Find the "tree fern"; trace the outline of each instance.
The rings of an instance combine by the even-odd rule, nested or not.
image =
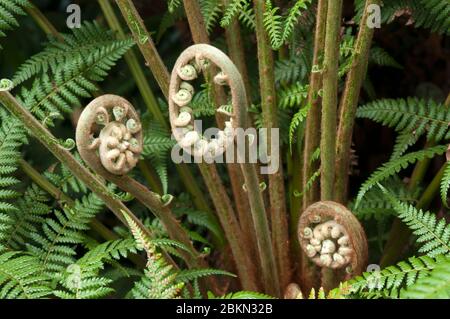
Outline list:
[[[26,0],[0,0],[0,37],[4,37],[6,36],[5,32],[19,26],[19,22],[17,21],[16,16],[21,15],[26,15],[24,8],[30,6],[30,3]],[[2,48],[0,44],[0,49]]]
[[[404,68],[390,55],[383,48],[374,46],[370,50],[370,57],[369,55],[370,62],[374,63],[380,66],[386,66],[400,69]]]
[[[401,293],[401,298],[429,299],[450,299],[450,258],[447,258],[440,261],[427,277],[421,278],[413,285]]]
[[[374,186],[378,183],[393,175],[397,174],[400,170],[405,168],[412,164],[425,158],[432,158],[437,155],[445,153],[447,146],[443,145],[439,145],[415,152],[411,152],[396,159],[388,162],[384,164],[379,168],[365,181],[361,187],[357,196],[356,203],[357,208],[362,199],[367,192]]]
[[[38,258],[31,256],[22,254],[16,251],[11,251],[0,254],[0,299],[33,299],[45,297],[50,294],[51,290],[48,284],[48,278],[41,273],[41,268]]]

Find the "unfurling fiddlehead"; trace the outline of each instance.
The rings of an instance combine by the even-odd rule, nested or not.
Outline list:
[[[143,185],[125,174],[135,167],[141,154],[143,137],[139,117],[133,106],[122,97],[114,95],[103,95],[93,100],[83,111],[78,121],[76,132],[76,142],[78,150],[82,158],[90,167],[93,171],[99,174],[107,180],[117,185],[123,190],[132,195],[150,209],[162,222],[171,238],[180,242],[191,249],[192,253],[180,252],[190,267],[204,267],[205,265],[194,248],[188,234],[175,217],[167,205],[167,196],[162,197],[150,191]]]
[[[246,129],[247,99],[241,75],[229,57],[215,47],[205,44],[197,44],[186,49],[178,58],[172,72],[169,90],[169,109],[172,132],[179,145],[188,153],[195,157],[205,159],[206,163],[234,147],[238,128]],[[199,167],[214,203],[218,216],[227,236],[238,270],[239,275],[244,289],[257,289],[254,265],[250,257],[249,250],[242,243],[242,232],[251,230],[241,229],[234,213],[231,202],[221,182],[215,166],[200,162]],[[275,295],[279,295],[279,285],[277,269],[273,254],[269,228],[265,209],[254,164],[245,163],[246,154],[238,150],[237,155],[240,161],[249,200],[259,254],[261,270],[266,292]],[[227,86],[231,95],[231,104],[216,107],[218,115],[227,117],[223,130],[219,130],[215,138],[209,139],[198,132],[192,110],[189,106],[194,94],[194,88],[188,81],[195,80],[203,72],[207,74],[216,68],[220,71],[213,76],[213,80],[216,85]]]
[[[367,263],[368,253],[367,241],[364,230],[354,215],[343,205],[330,201],[320,201],[309,206],[302,215],[299,221],[298,232],[299,243],[306,254],[315,264],[323,269],[333,269],[339,280],[346,280],[355,275],[361,274],[365,269]]]
[[[190,154],[196,157],[213,158],[222,154],[232,145],[235,137],[235,129],[239,127],[245,127],[245,111],[246,96],[239,86],[242,81],[239,73],[234,65],[225,54],[216,48],[205,44],[191,46],[182,53],[177,61],[172,74],[169,90],[169,100],[170,120],[173,134],[180,146]],[[222,86],[229,85],[232,99],[231,106],[243,105],[243,107],[232,107],[220,106],[216,111],[229,118],[225,122],[225,128],[217,133],[215,138],[208,139],[198,131],[194,121],[193,111],[189,106],[194,94],[194,88],[188,81],[194,80],[204,71],[208,69],[211,63],[219,67],[222,70],[214,76],[214,83]]]

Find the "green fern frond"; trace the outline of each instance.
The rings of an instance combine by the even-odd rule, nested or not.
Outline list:
[[[296,107],[302,104],[307,99],[309,85],[302,85],[298,82],[286,88],[281,89],[278,95],[278,102],[281,109],[291,108]]]
[[[200,0],[199,3],[200,7],[208,34],[210,34],[212,30],[217,23],[219,19],[219,16],[222,11],[222,5],[220,0]]]
[[[350,288],[350,293],[358,295],[369,292],[381,297],[383,296],[398,297],[399,289],[411,286],[419,279],[428,276],[429,274],[444,257],[440,256],[435,259],[425,256],[419,257],[412,257],[407,260],[409,261],[402,261],[396,265],[390,266],[380,271],[367,272],[348,281]]]
[[[311,0],[297,0],[293,6],[289,10],[286,16],[279,15],[278,12],[281,9],[277,7],[273,7],[271,0],[266,0],[266,9],[264,15],[264,25],[268,33],[270,40],[272,48],[275,50],[279,49],[290,37],[300,15],[308,8],[307,4],[310,4]]]
[[[298,82],[302,83],[308,73],[310,69],[310,62],[308,58],[303,54],[292,57],[291,59],[279,60],[275,61],[275,71],[274,69],[276,83],[280,84],[281,83],[287,84],[288,83],[294,83]]]
[[[213,233],[217,238],[221,240],[221,242],[225,242],[224,234],[222,229],[218,220],[214,215],[204,212],[196,210],[183,208],[179,211],[187,215],[187,222],[204,227]]]
[[[354,202],[350,202],[349,207],[351,210],[359,220],[367,220],[371,219],[382,220],[388,217],[396,214],[391,202],[387,201],[384,192],[378,187],[373,187],[364,195],[364,200],[360,202],[358,206],[356,207]],[[398,176],[394,176],[386,180],[382,185],[387,188],[389,192],[393,194],[403,202],[411,203],[415,203],[417,196],[420,191],[420,188],[416,188],[412,191],[408,189]]]
[[[428,299],[450,299],[450,258],[446,258],[437,264],[428,276],[420,279],[413,285],[401,293],[401,298]]]
[[[51,37],[43,50],[30,58],[21,65],[12,80],[15,86],[42,72],[55,71],[62,64],[69,63],[74,57],[81,56],[87,57],[99,52],[104,48],[110,47],[117,42],[112,31],[100,26],[95,22],[84,22],[80,28],[74,28],[70,34],[61,34],[64,41],[59,40]]]
[[[41,267],[38,259],[34,257],[22,254],[16,251],[11,251],[0,254],[0,299],[35,299],[44,297],[50,294],[51,290],[49,284],[49,278],[41,274]]]
[[[393,128],[405,134],[415,135],[415,139],[426,133],[427,140],[432,140],[436,142],[450,138],[450,129],[448,125],[450,121],[450,110],[442,105],[431,100],[427,101],[414,98],[409,98],[405,100],[401,99],[395,100],[391,99],[379,100],[370,103],[359,107],[357,111],[357,117],[362,118],[368,118],[374,121]]]
[[[224,276],[237,277],[234,274],[223,270],[215,269],[192,269],[188,270],[184,270],[178,273],[176,277],[176,281],[185,283],[192,282],[195,280],[205,277],[209,276],[218,275]]]
[[[6,36],[5,32],[13,29],[19,26],[19,23],[16,16],[21,15],[27,15],[23,8],[30,6],[30,3],[26,0],[0,0],[0,37],[4,37]],[[0,44],[0,50],[2,47]]]
[[[84,231],[89,229],[88,225],[94,216],[104,208],[104,203],[95,194],[91,193],[80,200],[77,200],[73,208],[65,208],[63,211],[55,210],[55,218],[47,218],[45,222],[42,226],[42,232],[31,233],[30,236],[34,242],[27,244],[28,250],[35,256],[39,258],[45,273],[51,276],[57,277],[61,275],[67,266],[74,263],[76,254],[74,244],[79,244],[84,242]]]
[[[169,12],[174,12],[174,10],[181,6],[182,2],[181,0],[168,0],[168,8]]]
[[[147,255],[147,265],[144,276],[137,282],[132,290],[132,295],[137,299],[170,299],[177,298],[184,284],[175,282],[177,274],[173,269],[172,265],[169,265],[160,254],[156,252],[155,248],[150,239],[126,213],[123,214],[130,228],[137,245],[137,249],[144,249]]]
[[[369,61],[376,64],[380,66],[386,66],[395,68],[399,69],[403,69],[403,67],[387,52],[382,48],[380,47],[371,47],[370,52]]]
[[[384,164],[379,168],[364,182],[359,191],[357,197],[355,206],[358,207],[365,194],[374,186],[387,178],[396,174],[401,170],[416,162],[424,159],[425,158],[432,158],[436,156],[445,153],[447,146],[443,145],[439,145],[415,152],[411,152],[396,159],[388,162]]]
[[[201,85],[202,89],[195,94],[191,102],[191,107],[193,110],[194,116],[198,117],[205,116],[211,116],[215,114],[216,110],[214,103],[212,101],[211,89],[210,85],[206,83]]]
[[[306,184],[305,185],[304,189],[300,192],[298,190],[294,190],[294,196],[297,197],[302,197],[305,193],[311,189],[314,183],[320,176],[320,169],[314,172],[308,180]]]
[[[450,226],[443,218],[438,221],[435,214],[417,209],[413,206],[400,201],[384,189],[384,191],[400,219],[412,230],[413,234],[417,236],[416,242],[422,245],[417,252],[424,253],[430,257],[435,257],[439,255],[450,255]]]
[[[292,144],[294,140],[294,134],[299,126],[301,125],[306,118],[309,111],[311,107],[311,104],[307,104],[307,105],[299,109],[299,111],[295,114],[294,115],[289,126],[289,143],[291,154],[292,152]]]
[[[391,23],[397,17],[399,12],[409,16],[415,27],[421,27],[429,29],[433,32],[450,35],[450,3],[446,0],[391,0],[389,1],[384,1],[381,10],[381,23]],[[356,0],[355,5],[357,14],[355,20],[360,21],[364,8],[365,0]]]
[[[136,253],[135,242],[131,239],[120,239],[103,243],[90,250],[74,264],[70,264],[65,270],[63,275],[59,282],[66,290],[54,290],[55,296],[65,299],[89,299],[105,297],[114,291],[109,286],[112,281],[111,279],[99,276],[99,271],[103,269],[106,262],[110,262],[127,256],[129,252]]]
[[[447,208],[448,206],[448,196],[447,198],[449,187],[450,189],[450,164],[448,161],[445,165],[444,173],[440,183],[440,193],[442,202]]]
[[[52,125],[54,119],[62,117],[61,112],[70,113],[73,106],[81,105],[80,98],[85,97],[90,97],[92,93],[97,90],[95,83],[103,80],[116,61],[120,59],[126,51],[132,47],[135,43],[130,39],[125,40],[116,40],[90,51],[90,55],[84,56],[84,51],[79,51],[76,46],[70,51],[64,54],[66,58],[64,62],[58,60],[54,61],[54,56],[49,58],[48,65],[52,63],[56,63],[56,68],[50,72],[45,72],[39,77],[34,80],[31,89],[22,88],[21,93],[18,99],[24,105],[43,122],[47,125]],[[44,68],[43,61],[39,59],[41,67]],[[22,77],[28,74],[25,70]]]

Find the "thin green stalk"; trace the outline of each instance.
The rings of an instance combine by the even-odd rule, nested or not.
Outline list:
[[[348,173],[350,161],[350,151],[353,129],[361,87],[366,75],[371,45],[374,32],[374,28],[369,27],[367,23],[370,13],[367,6],[374,5],[380,5],[381,0],[366,0],[364,13],[360,23],[359,30],[354,49],[354,53],[351,67],[346,79],[344,91],[341,100],[339,124],[336,149],[336,176],[334,197],[337,202],[345,203],[347,196]]]
[[[51,35],[58,39],[60,41],[64,41],[63,37],[61,35],[53,25],[46,17],[35,5],[30,3],[30,5],[25,7],[26,12],[33,18],[38,25],[46,34]]]
[[[319,186],[318,181],[314,183],[312,187],[308,190],[305,189],[310,178],[318,168],[318,161],[312,162],[311,158],[314,152],[320,146],[320,101],[319,92],[322,86],[322,73],[319,71],[312,70],[310,77],[308,95],[308,104],[312,105],[306,119],[306,123],[303,159],[303,187],[304,191],[303,200],[303,211],[311,204],[319,199]],[[323,56],[325,37],[327,10],[327,0],[319,0],[317,8],[315,34],[313,60],[312,64],[316,69],[321,69],[321,59]]]
[[[141,52],[145,59],[147,65],[150,69],[153,75],[167,100],[168,96],[169,86],[169,73],[160,56],[157,51],[153,41],[143,21],[131,0],[115,0],[128,26],[132,33],[136,43],[137,43]],[[110,6],[107,0],[100,0],[100,3],[104,2],[104,6]],[[112,7],[108,9],[113,13]],[[164,121],[166,125],[168,124]]]
[[[146,65],[150,68],[165,97],[168,99],[169,74],[159,55],[156,50],[153,41],[135,7],[131,0],[117,0],[116,2],[132,33],[136,43],[137,43],[146,61]],[[162,126],[168,128],[168,124],[157,104],[143,72],[139,65],[138,59],[132,51],[129,56],[125,55],[125,59],[130,66],[130,69],[135,77],[139,88],[147,105],[152,105],[151,111]],[[204,195],[198,185],[194,181],[194,177],[185,164],[178,164],[176,167],[178,173],[187,190],[191,195],[195,205],[199,209],[206,212],[211,211]],[[111,5],[108,0],[100,0],[99,3],[111,27],[119,32],[119,34],[123,39],[125,35]]]
[[[328,6],[326,24],[323,73],[323,95],[322,104],[321,137],[320,145],[321,153],[321,177],[320,181],[321,191],[321,200],[333,200],[334,196],[335,162],[336,140],[336,117],[338,102],[338,67],[339,53],[340,33],[342,6],[342,0],[336,0],[334,1],[329,1]]]
[[[322,86],[322,73],[312,69],[310,77],[308,95],[308,103],[311,107],[306,118],[306,124],[304,142],[302,182],[303,190],[302,205],[303,211],[310,205],[319,200],[320,196],[319,185],[318,181],[314,182],[310,189],[307,190],[307,184],[313,174],[319,167],[318,161],[312,161],[312,156],[314,152],[320,145],[320,135],[321,113],[319,92]],[[327,10],[328,0],[319,0],[317,6],[314,46],[313,60],[312,64],[316,70],[320,70],[322,66],[321,64],[324,50]],[[301,255],[299,259],[301,286],[304,292],[311,291],[312,288],[316,288],[320,285],[319,268],[314,264],[310,260],[301,249]],[[297,227],[296,220],[301,216],[301,212],[298,212],[298,217],[293,221]]]
[[[268,129],[267,140],[268,155],[272,154],[271,145],[271,129],[278,128],[277,117],[277,108],[274,73],[274,65],[273,54],[264,25],[264,19],[265,5],[264,1],[254,0],[254,5],[256,20],[256,33],[258,52],[258,57],[260,84],[261,100],[264,127]],[[277,262],[281,291],[290,283],[292,267],[291,269],[289,235],[285,197],[285,191],[282,164],[276,173],[268,175],[269,183],[270,212],[272,231],[272,244],[274,245],[275,255]]]

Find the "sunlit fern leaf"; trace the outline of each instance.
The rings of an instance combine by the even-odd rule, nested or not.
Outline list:
[[[212,30],[216,25],[219,19],[219,16],[222,11],[222,5],[220,0],[200,0],[199,3],[200,7],[208,34],[209,34],[213,31]]]
[[[426,299],[450,299],[450,258],[446,258],[439,262],[427,277],[421,278],[413,285],[401,293],[401,298]]]
[[[180,0],[168,0],[168,8],[169,12],[172,12],[176,9],[182,5],[182,1]]]
[[[43,73],[41,77],[37,77],[33,83],[31,89],[22,88],[21,93],[17,99],[24,105],[40,120],[46,125],[52,125],[55,118],[63,118],[61,113],[70,113],[73,107],[81,105],[80,98],[89,97],[97,90],[95,83],[103,80],[111,68],[115,63],[127,50],[133,46],[133,42],[130,38],[129,40],[117,41],[107,45],[103,46],[91,54],[87,56],[75,51],[74,56],[67,60],[66,63],[62,63],[53,71],[49,73]]]
[[[100,26],[95,22],[84,22],[81,27],[72,29],[72,33],[65,34],[61,34],[64,41],[51,37],[43,50],[27,60],[19,67],[12,80],[16,86],[28,79],[42,72],[46,72],[50,70],[55,71],[62,64],[66,64],[79,55],[87,57],[113,45],[117,42],[112,31]]]
[[[311,189],[315,182],[320,176],[320,170],[316,170],[311,176],[306,183],[304,187],[300,193],[298,190],[294,190],[294,192],[293,192],[295,197],[301,197],[307,192]]]
[[[391,202],[387,201],[384,192],[378,187],[372,187],[365,195],[363,199],[356,208],[354,202],[350,202],[349,207],[351,210],[359,220],[367,220],[371,219],[382,220],[387,218],[396,214]],[[398,176],[394,176],[386,180],[382,185],[403,202],[411,203],[415,203],[417,196],[420,191],[419,187],[411,191],[406,186],[400,179]]]
[[[104,203],[95,194],[91,193],[81,199],[76,201],[73,208],[65,208],[63,211],[55,210],[55,217],[51,218],[47,218],[45,222],[42,226],[42,231],[29,234],[33,241],[26,245],[28,250],[34,255],[40,259],[43,268],[46,274],[55,277],[60,276],[66,267],[75,262],[76,253],[74,244],[79,244],[84,242],[84,231],[89,230],[89,224],[94,216],[104,208]]]
[[[27,15],[23,8],[30,6],[30,3],[26,0],[0,0],[0,37],[4,37],[6,36],[5,32],[13,29],[19,26],[19,23],[16,16],[21,15]],[[0,50],[2,47],[0,44]]]
[[[0,254],[0,299],[35,299],[44,297],[50,294],[51,291],[49,283],[49,278],[42,274],[42,268],[37,258],[32,256],[22,254],[16,251],[11,251]]]
[[[428,276],[430,273],[443,258],[443,256],[439,256],[435,259],[427,256],[422,256],[420,257],[412,257],[405,261],[400,262],[396,265],[390,266],[380,271],[366,272],[348,281],[351,293],[358,295],[365,292],[378,293],[377,296],[389,296],[393,298],[398,297],[399,291],[402,288],[408,287],[414,284],[419,279]]]
[[[372,174],[362,185],[358,193],[355,205],[358,207],[361,201],[365,195],[372,187],[386,179],[391,176],[395,175],[401,170],[416,162],[424,159],[425,158],[432,158],[438,155],[445,153],[447,146],[443,145],[439,145],[422,150],[406,154],[396,159],[383,164],[383,165],[374,172]]]
[[[420,244],[421,246],[418,251],[425,254],[430,257],[435,257],[439,255],[450,255],[450,226],[444,218],[437,220],[436,215],[429,212],[425,212],[420,209],[416,209],[413,205],[401,202],[390,193],[384,189],[386,195],[401,220],[412,230],[413,234],[417,236],[416,242]]]
[[[448,191],[450,187],[450,162],[445,163],[445,168],[443,176],[440,183],[440,193],[442,202],[447,208],[448,206]]]
[[[370,62],[374,63],[380,66],[386,66],[401,69],[403,68],[391,55],[382,48],[380,47],[372,47],[370,50],[370,57],[369,55]]]

